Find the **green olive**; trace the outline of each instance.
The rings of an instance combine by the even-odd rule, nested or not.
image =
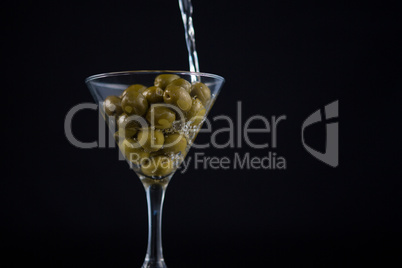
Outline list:
[[[137,129],[141,127],[140,122],[137,120],[135,119],[140,118],[135,115],[128,115],[124,113],[119,117],[119,118],[117,121],[117,127],[120,128],[137,128]]]
[[[156,103],[163,102],[163,91],[161,88],[154,86],[152,86],[148,88],[143,92],[142,93],[150,104],[152,103]]]
[[[121,103],[121,99],[119,97],[111,95],[113,96],[107,96],[104,102],[104,107],[106,114],[110,116],[119,115],[123,112]]]
[[[185,154],[185,153],[187,146],[187,142],[186,138],[182,135],[177,133],[166,135],[164,144],[163,151],[168,154],[171,153],[175,154],[181,152],[181,154]]]
[[[135,139],[127,138],[119,145],[120,149],[127,160],[137,165],[142,164],[149,158],[149,153],[144,150]]]
[[[128,91],[124,96],[122,99],[122,105],[123,111],[129,115],[131,115],[135,114],[141,116],[145,114],[148,108],[148,102],[144,96],[144,95],[136,91]]]
[[[141,170],[145,175],[150,176],[165,176],[173,172],[174,166],[174,165],[173,161],[169,158],[165,156],[155,156],[157,157],[150,158],[147,162],[147,163],[142,165]]]
[[[172,127],[173,122],[176,120],[176,116],[174,112],[170,109],[166,107],[157,105],[157,106],[152,105],[150,109],[148,111],[146,115],[146,118],[151,125],[158,129],[166,129]]]
[[[119,128],[115,134],[114,133],[115,139],[119,139],[132,138],[137,134],[138,130],[137,128],[128,128],[122,129],[124,128]]]
[[[134,137],[138,130],[141,126],[139,122],[134,119],[139,118],[135,115],[130,116],[125,113],[121,115],[117,121],[117,126],[118,130],[115,134],[115,137],[118,138],[122,139],[126,138],[130,138]]]
[[[179,86],[172,86],[168,88],[167,88],[164,93],[164,102],[170,104],[177,106],[179,109],[185,112],[189,110],[190,110],[192,103],[192,99],[189,93],[183,88]]]
[[[160,150],[164,143],[164,137],[163,132],[157,129],[155,130],[149,128],[139,131],[137,138],[138,142],[146,152],[154,152]]]
[[[164,90],[167,86],[170,83],[174,80],[180,78],[178,75],[172,74],[160,74],[155,78],[154,85],[155,86],[159,87]]]
[[[153,152],[150,152],[150,157],[163,156],[167,156],[169,155],[165,153],[163,149],[163,147],[161,150]]]
[[[123,96],[125,95],[129,92],[138,92],[143,93],[147,88],[147,87],[141,84],[134,84],[130,86],[122,93],[121,98],[125,97]]]
[[[167,85],[166,89],[172,86],[179,86],[183,87],[189,94],[191,91],[191,86],[190,82],[189,82],[186,80],[182,78],[181,78],[173,80],[170,84],[169,82],[168,87]]]
[[[126,113],[122,113],[124,114],[120,115],[117,121],[117,127],[119,128],[121,125],[122,127],[125,121],[128,116]]]
[[[186,118],[187,120],[191,120],[193,121],[191,125],[196,126],[194,125],[199,125],[205,116],[206,112],[206,110],[200,100],[196,98],[192,100],[192,105],[190,110],[185,113]]]
[[[211,98],[211,92],[209,88],[204,84],[199,82],[195,83],[194,83],[191,88],[191,94],[190,92],[191,97],[195,97],[199,99],[202,103],[205,106],[207,103]]]

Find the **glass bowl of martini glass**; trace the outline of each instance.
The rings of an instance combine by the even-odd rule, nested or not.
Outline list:
[[[184,159],[195,139],[201,127],[216,99],[225,81],[223,77],[212,74],[198,72],[176,71],[125,71],[99,74],[88,77],[86,83],[92,95],[99,106],[100,111],[115,139],[121,153],[131,168],[141,181],[145,189],[148,208],[148,244],[145,259],[142,267],[167,267],[163,258],[161,232],[162,207],[166,188],[173,175]]]

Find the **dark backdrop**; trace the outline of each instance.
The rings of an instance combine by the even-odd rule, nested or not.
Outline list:
[[[397,6],[383,1],[357,3],[333,1],[306,2],[302,1],[194,1],[194,22],[201,70],[222,75],[227,80],[209,118],[222,114],[236,118],[236,101],[242,101],[244,119],[259,113],[268,117],[286,115],[278,130],[278,148],[271,150],[286,158],[287,170],[196,170],[192,168],[184,174],[176,174],[167,190],[163,220],[164,256],[169,267],[348,267],[379,262],[384,268],[390,260],[400,261],[401,217],[401,190],[399,119],[400,75]],[[146,251],[147,222],[145,194],[140,182],[123,161],[117,161],[117,149],[77,149],[64,136],[64,118],[70,108],[79,103],[93,101],[84,83],[86,76],[102,72],[149,69],[187,70],[188,66],[182,23],[177,1],[140,1],[80,3],[63,2],[11,4],[6,11],[8,18],[3,24],[7,28],[3,35],[3,91],[4,139],[1,184],[1,225],[2,267],[24,267],[36,264],[45,267],[140,267]],[[335,100],[339,100],[340,164],[334,169],[315,159],[302,148],[300,132],[302,123],[312,112]],[[81,141],[91,141],[97,138],[97,113],[89,110],[80,112],[73,120],[73,132]],[[221,150],[211,148],[202,151],[209,156],[233,156],[235,152],[262,156],[267,152],[244,147]],[[325,127],[319,124],[307,132],[309,143],[316,148],[323,148]],[[269,134],[253,134],[255,142],[269,142]],[[225,126],[224,122],[213,122],[214,129]],[[199,139],[208,141],[209,135],[201,134]]]

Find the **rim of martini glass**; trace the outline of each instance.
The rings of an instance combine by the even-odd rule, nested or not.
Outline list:
[[[134,70],[132,71],[123,71],[111,72],[96,74],[88,77],[85,81],[87,83],[94,80],[107,77],[118,76],[128,75],[135,74],[162,74],[171,73],[185,75],[193,75],[198,76],[207,77],[215,79],[220,80],[225,83],[225,79],[221,76],[214,74],[202,72],[181,71],[179,70],[176,71],[172,70]]]

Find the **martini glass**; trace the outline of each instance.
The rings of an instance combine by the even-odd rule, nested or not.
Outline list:
[[[105,99],[110,96],[121,96],[126,88],[134,84],[139,84],[149,87],[153,86],[155,77],[161,74],[166,74],[177,75],[191,83],[201,82],[209,88],[211,93],[210,99],[203,103],[205,111],[199,114],[197,119],[188,121],[184,120],[185,116],[181,115],[176,116],[179,119],[174,121],[171,127],[163,130],[163,135],[170,135],[167,133],[179,133],[181,137],[186,137],[185,149],[171,157],[173,163],[167,173],[153,175],[144,171],[144,166],[150,162],[134,162],[126,159],[130,167],[140,179],[145,189],[148,209],[148,244],[145,258],[142,268],[155,267],[167,267],[163,258],[161,229],[162,209],[166,188],[173,175],[189,150],[201,126],[217,97],[224,82],[224,78],[217,75],[197,72],[177,71],[127,71],[125,72],[116,72],[100,74],[91,76],[86,79],[86,83],[92,95],[97,103],[99,103],[99,109],[113,134],[116,130],[116,123],[119,116],[111,116],[106,113],[104,107]],[[121,145],[121,140],[119,139],[117,144]],[[197,96],[193,97],[194,100]]]

